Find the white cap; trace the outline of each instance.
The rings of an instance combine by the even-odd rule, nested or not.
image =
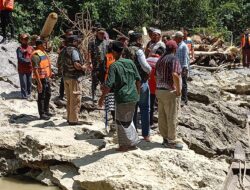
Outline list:
[[[130,34],[134,33],[133,29],[132,31],[131,29],[128,33],[129,36]]]
[[[152,32],[157,34],[161,35],[161,30],[159,29],[153,29]]]

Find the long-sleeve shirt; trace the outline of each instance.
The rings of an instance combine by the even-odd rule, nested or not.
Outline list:
[[[142,49],[139,49],[136,53],[138,60],[138,61],[140,64],[144,72],[146,72],[148,74],[150,73],[152,69],[150,65],[148,63],[146,59],[146,57]]]
[[[30,58],[26,58],[26,56],[24,54],[28,52],[23,53],[25,52],[22,52],[21,48],[18,48],[17,51],[17,56],[18,62],[25,64],[30,64],[31,62]]]
[[[184,68],[188,68],[189,66],[189,50],[187,46],[183,40],[182,42],[181,42],[178,44],[178,48],[176,54],[177,57],[181,65],[182,69]]]
[[[30,73],[32,72],[31,57],[32,51],[33,53],[33,48],[30,46],[20,46],[22,47],[18,47],[16,51],[17,55],[18,65],[18,72],[23,74]]]

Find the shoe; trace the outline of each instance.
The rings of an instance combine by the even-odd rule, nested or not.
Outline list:
[[[168,144],[168,140],[163,138],[163,140],[162,145],[167,144]]]
[[[167,143],[163,143],[163,145],[167,148],[181,150],[183,149],[183,144],[182,144],[178,142],[169,142]]]
[[[151,142],[150,136],[146,136],[144,137],[143,137],[146,142]]]
[[[43,113],[40,117],[41,120],[50,120],[50,117],[48,115],[44,114]]]
[[[6,42],[6,38],[3,38],[0,43],[0,44],[4,44]]]
[[[51,117],[55,116],[55,114],[48,112],[44,114],[48,115],[47,116]]]
[[[72,126],[82,125],[82,123],[80,122],[68,122],[69,125]]]

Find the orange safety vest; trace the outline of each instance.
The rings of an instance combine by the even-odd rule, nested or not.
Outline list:
[[[106,67],[105,80],[107,80],[108,76],[109,69],[111,65],[112,64],[116,61],[112,53],[108,53],[107,55],[106,53],[106,60],[107,58]]]
[[[39,56],[41,61],[40,61],[38,69],[39,77],[41,79],[47,78],[51,77],[52,74],[50,61],[47,54],[44,52],[40,50],[35,50],[32,54],[32,58],[34,55],[38,55]],[[34,74],[34,71],[33,74],[33,78],[36,78]]]
[[[241,46],[242,48],[245,47],[246,43],[246,35],[244,34],[241,39]],[[250,46],[250,33],[248,36],[248,42]]]
[[[14,9],[14,0],[1,0],[0,3],[1,1],[0,10],[6,10],[13,11]]]

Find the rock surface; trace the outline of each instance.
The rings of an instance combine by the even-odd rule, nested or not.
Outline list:
[[[223,70],[212,73],[201,70],[191,70],[189,88],[189,105],[182,108],[179,120],[178,134],[185,144],[185,149],[181,151],[166,149],[160,144],[162,140],[157,129],[152,132],[152,143],[141,142],[136,150],[125,153],[119,153],[115,151],[116,146],[113,134],[106,134],[103,121],[104,115],[103,111],[92,105],[89,97],[90,83],[87,78],[84,82],[84,93],[81,117],[85,124],[79,126],[69,127],[64,119],[66,114],[65,101],[61,102],[56,99],[60,77],[53,79],[53,97],[51,103],[51,109],[56,115],[49,121],[38,120],[37,105],[36,101],[26,101],[19,99],[18,76],[17,78],[15,51],[17,44],[11,43],[0,47],[1,59],[0,66],[8,69],[0,71],[0,175],[6,175],[17,174],[29,176],[47,185],[56,185],[65,190],[118,190],[122,189],[179,190],[214,190],[221,189],[229,166],[226,160],[230,158],[236,141],[240,140],[244,147],[248,147],[246,124],[246,115],[249,111],[250,105],[249,91],[250,85],[250,70],[237,69],[233,70]],[[6,72],[16,77],[6,76]]]

